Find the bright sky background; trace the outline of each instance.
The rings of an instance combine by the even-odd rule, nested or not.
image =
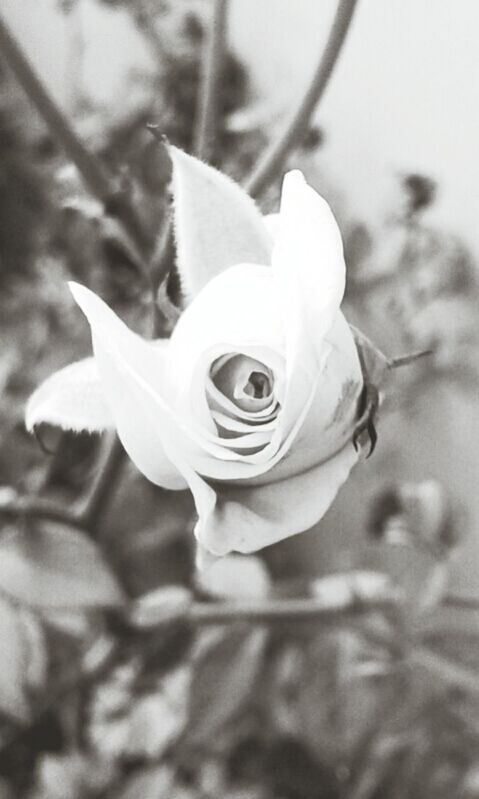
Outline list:
[[[327,132],[327,145],[321,158],[326,173],[344,194],[354,214],[378,221],[391,202],[395,175],[402,171],[418,170],[438,178],[441,189],[434,217],[448,228],[465,236],[479,254],[479,58],[477,44],[479,37],[479,0],[360,0],[344,52],[320,110],[320,118]],[[311,72],[330,23],[337,0],[231,0],[231,40],[251,69],[256,92],[274,112],[287,112],[296,101]],[[96,99],[107,104],[122,101],[123,76],[130,67],[149,64],[140,39],[132,31],[125,16],[84,0],[83,33],[86,43],[84,80]],[[53,11],[55,0],[2,0],[2,9],[58,98],[67,106],[75,78],[67,55],[76,44],[72,25]]]

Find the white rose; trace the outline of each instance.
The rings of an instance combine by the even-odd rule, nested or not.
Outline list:
[[[27,409],[27,427],[46,421],[75,429],[100,429],[114,425],[129,456],[149,480],[171,490],[191,488],[199,515],[195,533],[200,544],[215,556],[235,551],[250,553],[313,526],[326,512],[358,457],[352,443],[363,379],[357,348],[350,328],[340,310],[345,284],[345,267],[340,233],[328,205],[306,182],[299,171],[288,172],[284,181],[279,215],[265,221],[247,195],[222,174],[173,148],[175,211],[180,273],[191,302],[184,310],[169,340],[147,341],[129,330],[105,303],[85,287],[71,283],[72,294],[91,324],[94,358],[69,367],[47,380],[33,395]]]

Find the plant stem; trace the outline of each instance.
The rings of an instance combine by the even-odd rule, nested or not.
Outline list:
[[[85,523],[74,510],[68,510],[62,505],[53,500],[49,500],[34,496],[30,497],[15,497],[5,502],[0,503],[0,517],[15,518],[22,517],[24,518],[46,520],[63,524],[82,530],[86,530]]]
[[[65,116],[54,101],[0,16],[0,50],[19,83],[55,138],[63,148],[69,159],[73,162],[91,193],[101,202],[111,214],[119,218],[139,249],[144,254],[149,245],[149,237],[125,194],[107,172],[101,162],[85,148]]]
[[[246,183],[246,189],[254,197],[260,195],[268,186],[278,173],[285,161],[290,150],[300,142],[313,113],[321,100],[341,51],[351,23],[357,0],[339,0],[334,20],[323,52],[310,84],[296,111],[277,140],[272,143],[258,163]]]
[[[221,71],[224,58],[226,31],[227,11],[228,5],[227,0],[214,0],[212,16],[207,44],[205,48],[202,66],[202,77],[199,95],[197,118],[194,141],[194,151],[197,157],[209,160],[214,149],[217,130],[218,105]]]
[[[96,532],[98,524],[111,496],[112,490],[115,486],[125,460],[125,453],[116,433],[110,433],[102,442],[101,450],[95,478],[88,494],[83,500],[83,504],[78,513],[78,519],[83,524],[84,528]]]
[[[196,603],[191,606],[187,613],[186,619],[195,626],[214,625],[223,625],[235,622],[262,623],[290,623],[318,621],[336,624],[341,619],[351,616],[361,615],[372,610],[385,612],[397,609],[397,602],[393,599],[383,599],[372,602],[356,597],[347,605],[329,606],[317,599],[264,600],[259,602],[248,602],[240,601],[220,603]]]

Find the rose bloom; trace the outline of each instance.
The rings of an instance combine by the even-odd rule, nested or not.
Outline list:
[[[345,284],[345,266],[340,232],[328,205],[307,183],[299,171],[289,172],[284,178],[279,215],[264,219],[241,189],[215,170],[171,147],[174,170],[173,184],[180,270],[190,302],[183,311],[169,340],[147,341],[131,331],[100,298],[83,286],[71,284],[72,294],[91,325],[94,358],[68,367],[50,378],[35,392],[27,408],[27,426],[52,421],[73,429],[101,429],[114,426],[130,458],[150,481],[169,490],[191,489],[199,516],[194,533],[202,547],[215,556],[235,551],[250,553],[313,526],[325,513],[358,457],[352,439],[364,379],[352,331],[340,310]],[[217,233],[207,232],[209,213]],[[208,270],[208,245],[213,266]]]

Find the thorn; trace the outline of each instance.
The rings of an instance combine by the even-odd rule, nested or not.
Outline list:
[[[387,367],[390,369],[398,368],[412,363],[421,358],[426,356],[433,355],[435,351],[431,349],[424,350],[418,351],[395,358],[390,359],[387,363]]]

